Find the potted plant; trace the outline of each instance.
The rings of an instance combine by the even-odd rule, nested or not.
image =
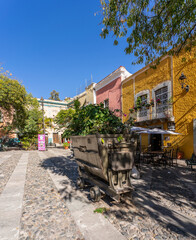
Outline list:
[[[151,99],[150,104],[153,108],[154,106],[154,99]]]
[[[65,149],[68,149],[70,145],[70,143],[68,142],[64,142],[63,145]]]
[[[147,103],[146,104],[145,106],[148,110],[150,108],[151,104]]]
[[[161,102],[161,101],[158,97],[156,100],[157,105],[158,104],[162,103]]]
[[[133,113],[134,112],[134,108],[132,108],[128,110],[131,112],[129,113]]]
[[[136,111],[134,112],[137,112],[138,108],[136,105],[132,108]]]

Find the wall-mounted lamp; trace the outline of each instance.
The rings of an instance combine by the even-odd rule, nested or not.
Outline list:
[[[182,73],[181,74],[180,78],[179,76],[179,81],[182,89],[185,89],[187,93],[189,90],[189,85],[186,84],[185,81],[187,79],[185,75]]]

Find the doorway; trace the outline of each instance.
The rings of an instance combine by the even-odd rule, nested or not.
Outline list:
[[[162,145],[162,138],[161,134],[151,134],[150,136],[150,140],[151,150],[154,151],[160,151],[162,148],[161,149]]]
[[[53,143],[59,143],[58,134],[59,133],[53,133]]]

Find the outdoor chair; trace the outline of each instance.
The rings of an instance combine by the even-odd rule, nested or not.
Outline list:
[[[164,154],[163,153],[161,160],[160,161],[166,168],[166,164],[167,165],[173,166],[173,156],[174,150],[172,149],[165,149]]]
[[[187,160],[186,159],[187,166],[190,166],[191,168],[191,170],[193,170],[193,166],[196,166],[196,157],[194,153],[193,153],[191,158]]]

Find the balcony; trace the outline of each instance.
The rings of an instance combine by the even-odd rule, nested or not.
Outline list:
[[[174,121],[173,112],[173,108],[171,104],[162,104],[158,105],[157,103],[157,106],[151,107],[148,109],[144,108],[135,112],[130,114],[130,118],[131,117],[135,119],[135,124],[138,125],[147,125],[153,123],[155,123],[159,121],[163,122],[170,121]]]

